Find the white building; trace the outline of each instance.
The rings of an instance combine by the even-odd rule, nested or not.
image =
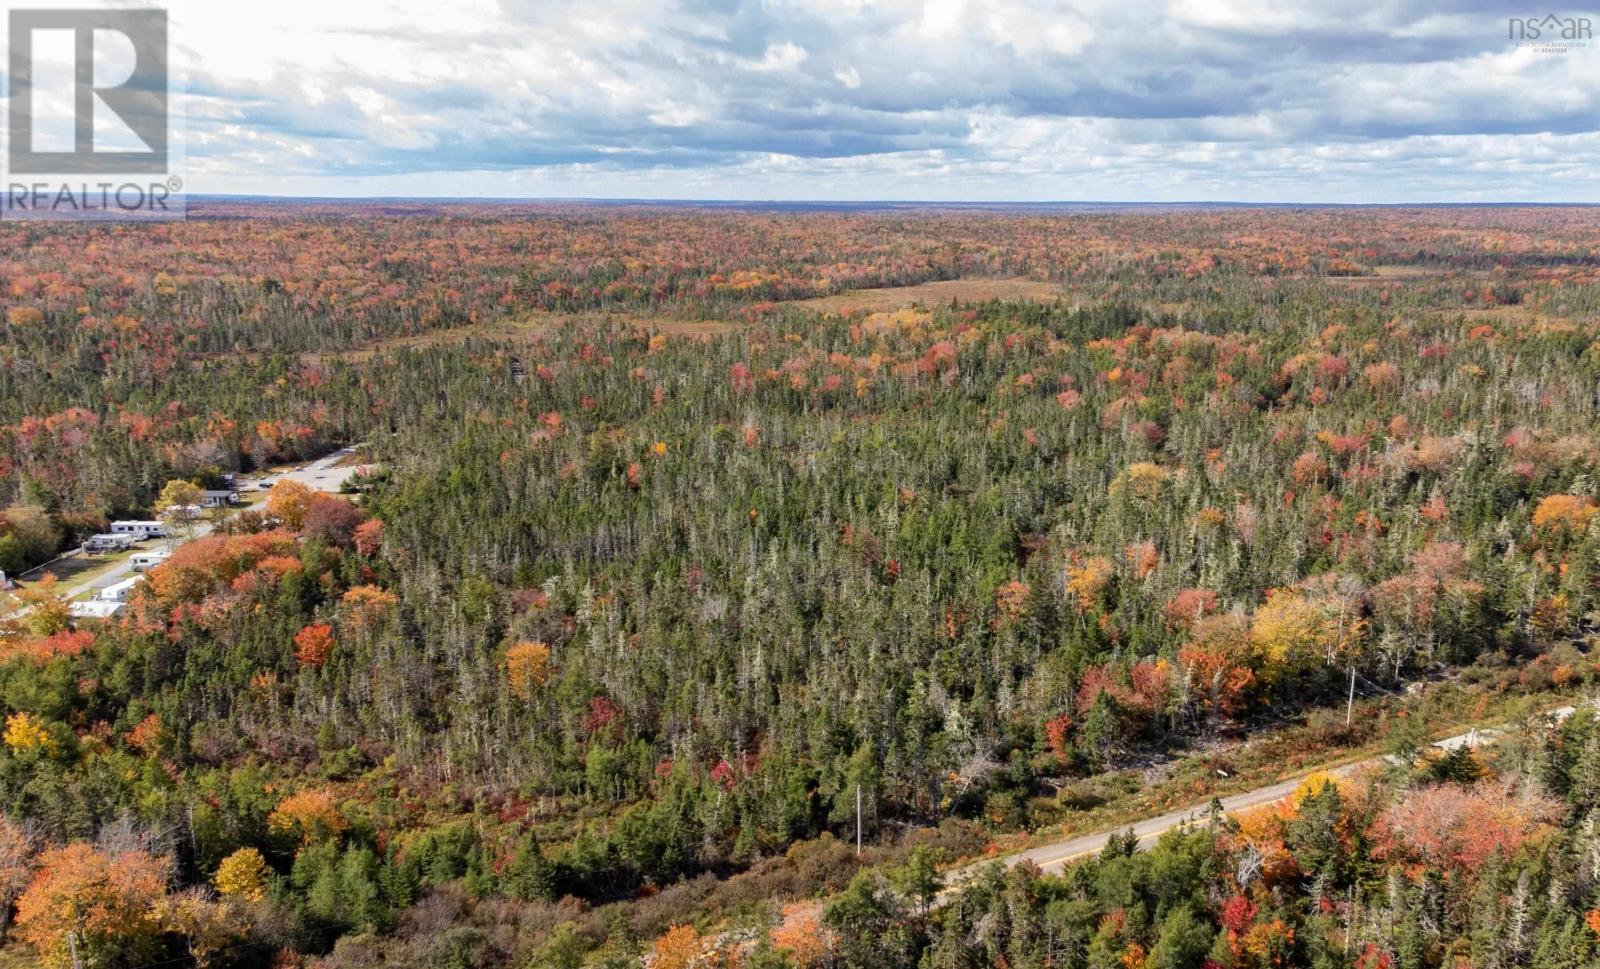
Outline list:
[[[238,503],[240,496],[236,490],[202,490],[202,504],[206,507],[223,507]]]

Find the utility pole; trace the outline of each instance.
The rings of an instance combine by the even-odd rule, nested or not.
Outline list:
[[[1349,901],[1347,907],[1344,930],[1344,938],[1343,945],[1344,955],[1348,956],[1350,951],[1352,926],[1355,919],[1355,887],[1353,884],[1349,891]]]
[[[855,798],[856,802],[856,857],[860,859],[862,852],[862,793],[861,784],[858,782],[856,786]]]
[[[1350,669],[1350,680],[1348,697],[1347,702],[1347,707],[1346,728],[1352,727],[1353,715],[1353,703],[1355,688],[1355,670],[1352,662]]]

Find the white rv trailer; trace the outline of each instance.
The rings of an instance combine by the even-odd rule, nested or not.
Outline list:
[[[145,580],[142,576],[136,575],[101,589],[96,593],[95,598],[102,601],[119,602],[125,602],[134,588]]]
[[[163,549],[153,551],[137,553],[130,557],[129,562],[133,572],[145,572],[165,562],[171,555],[170,551]]]
[[[94,599],[80,602],[72,602],[69,607],[70,615],[76,619],[107,619],[113,617],[125,607],[126,602]]]
[[[163,522],[151,520],[129,520],[112,522],[111,533],[132,535],[141,540],[167,536],[167,526]]]

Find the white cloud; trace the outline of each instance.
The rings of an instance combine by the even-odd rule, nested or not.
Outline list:
[[[189,4],[176,36],[189,51],[190,185],[198,191],[628,195],[700,197],[1117,198],[1448,199],[1593,198],[1595,130],[1600,129],[1600,48],[1552,55],[1513,48],[1501,12],[1436,12],[1418,0],[1331,5],[1303,0],[928,0],[762,0],[715,10],[689,0],[449,0],[422,6],[391,0],[246,2]]]
[[[806,61],[808,54],[804,48],[789,42],[768,46],[761,61],[753,65],[753,69],[761,71],[793,71]]]

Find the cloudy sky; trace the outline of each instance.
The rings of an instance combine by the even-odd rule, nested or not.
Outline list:
[[[1582,9],[1488,2],[1253,0],[934,0],[927,2],[852,0],[429,0],[189,0],[176,39],[186,66],[189,188],[202,193],[749,199],[1411,201],[1600,201],[1600,41],[1560,52],[1523,47],[1508,37],[1508,16],[1583,15]]]

